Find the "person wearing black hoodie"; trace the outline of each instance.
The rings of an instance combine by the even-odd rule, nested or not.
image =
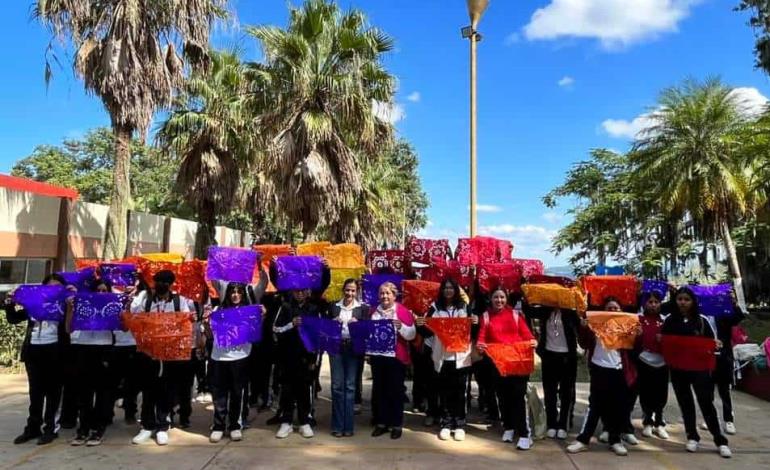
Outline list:
[[[732,315],[719,317],[715,319],[717,333],[717,337],[722,343],[722,348],[717,358],[717,367],[714,374],[714,379],[717,391],[722,402],[724,427],[724,432],[731,435],[736,434],[735,419],[731,393],[731,389],[735,384],[733,345],[732,336],[733,328],[741,323],[747,316],[735,302],[734,311]]]
[[[8,323],[13,324],[27,322],[27,328],[21,351],[21,359],[25,365],[29,388],[29,413],[26,426],[21,434],[14,439],[14,444],[22,444],[37,438],[37,445],[49,444],[58,437],[58,412],[62,389],[61,362],[61,347],[68,341],[63,322],[47,321],[38,322],[31,319],[28,314],[21,306],[14,303],[9,294],[3,306]],[[59,274],[51,274],[43,280],[42,285],[63,285],[67,282]]]

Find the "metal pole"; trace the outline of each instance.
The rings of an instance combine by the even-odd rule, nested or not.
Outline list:
[[[477,233],[477,213],[476,209],[477,199],[477,189],[476,185],[477,177],[477,150],[476,146],[477,134],[477,37],[478,33],[474,30],[471,35],[470,40],[470,60],[471,64],[470,71],[470,168],[470,237],[475,237]]]

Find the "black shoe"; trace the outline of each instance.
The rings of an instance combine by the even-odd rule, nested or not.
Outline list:
[[[281,416],[278,414],[277,414],[270,418],[266,421],[266,425],[276,425],[281,423]]]
[[[190,420],[188,419],[180,419],[178,427],[180,429],[189,429],[191,426]]]
[[[343,433],[342,433],[338,431],[333,431],[331,434],[332,436],[336,438],[340,438],[343,437]]]
[[[85,434],[78,433],[75,438],[74,438],[70,441],[70,445],[75,446],[82,446],[86,444],[88,440],[89,439],[87,435]]]
[[[398,439],[402,437],[402,429],[400,428],[393,428],[390,433],[390,438],[393,439]]]
[[[351,437],[355,434],[352,432],[344,432],[343,435],[345,437]]]
[[[98,446],[102,444],[103,439],[103,435],[101,432],[93,431],[88,438],[86,442],[86,446],[91,447]]]
[[[51,433],[47,432],[42,435],[41,435],[37,441],[37,445],[45,445],[49,444],[55,440],[58,436],[58,434],[56,433]]]
[[[374,437],[378,437],[387,433],[387,428],[382,426],[376,426],[372,432],[371,436]]]
[[[29,441],[37,438],[41,436],[41,433],[36,433],[28,432],[26,429],[22,434],[16,437],[13,442],[17,445],[25,443]]]
[[[61,421],[59,426],[63,429],[67,429],[67,430],[75,428],[77,424],[76,421]]]

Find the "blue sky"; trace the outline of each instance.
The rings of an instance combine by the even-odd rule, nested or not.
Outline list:
[[[548,265],[563,264],[565,256],[557,258],[548,252],[550,236],[565,223],[568,204],[550,212],[540,203],[543,195],[562,181],[565,171],[596,146],[624,150],[644,121],[643,115],[653,107],[659,91],[688,77],[701,78],[718,75],[753,101],[761,102],[770,92],[766,76],[753,68],[753,34],[746,24],[747,15],[731,11],[738,0],[493,0],[479,27],[485,38],[479,47],[479,202],[484,210],[478,215],[481,232],[514,240],[518,256],[542,258]],[[468,42],[460,38],[460,28],[468,23],[464,0],[342,0],[342,8],[356,7],[368,13],[371,22],[395,37],[397,49],[386,58],[388,68],[399,78],[399,89],[393,115],[399,132],[414,144],[421,158],[420,173],[431,203],[425,235],[453,238],[467,234],[468,175]],[[89,128],[110,124],[99,100],[85,95],[81,82],[72,76],[68,64],[56,74],[48,91],[43,82],[44,53],[50,35],[29,18],[29,0],[16,0],[8,4],[0,21],[5,71],[0,77],[0,133],[0,172],[7,172],[16,160],[29,154],[38,143],[58,144],[63,138],[80,136]],[[238,21],[218,30],[213,41],[218,47],[241,46],[249,59],[258,59],[258,48],[243,32],[243,25],[269,23],[285,25],[287,12],[285,0],[238,0],[232,3]]]

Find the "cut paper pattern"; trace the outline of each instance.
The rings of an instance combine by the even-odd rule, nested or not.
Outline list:
[[[509,292],[517,293],[521,292],[521,268],[512,262],[506,263],[482,264],[477,267],[477,275],[480,289],[484,293],[489,293],[494,289],[500,287]]]
[[[102,263],[99,267],[99,271],[101,279],[105,280],[113,286],[117,286],[121,287],[134,285],[137,278],[137,269],[134,264],[114,263]]]
[[[304,316],[299,327],[299,335],[307,351],[311,353],[327,352],[330,354],[339,354],[340,352],[342,337],[342,323],[332,319]]]
[[[635,344],[636,339],[641,328],[638,315],[619,312],[598,312],[588,311],[587,316],[588,326],[594,333],[605,349],[611,350],[624,349],[633,349]]]
[[[715,340],[711,338],[696,336],[662,335],[661,349],[665,362],[671,369],[687,371],[713,371],[716,367],[716,357],[715,353],[716,345]]]
[[[356,268],[365,266],[365,262],[363,252],[359,245],[350,243],[345,243],[328,247],[323,252],[323,256],[330,268]]]
[[[427,318],[426,323],[427,327],[438,337],[447,352],[453,353],[464,352],[468,351],[470,347],[471,322],[471,318]]]
[[[404,279],[403,275],[393,274],[366,274],[363,276],[362,289],[362,298],[364,303],[371,306],[375,306],[379,304],[379,287],[386,282],[390,282],[395,284],[400,294],[401,290],[401,284]]]
[[[127,295],[108,293],[88,293],[82,292],[75,295],[71,326],[71,331],[93,331],[116,330],[121,329],[121,314],[126,310],[129,299]]]
[[[252,281],[254,272],[258,259],[258,254],[253,250],[214,246],[210,246],[208,252],[206,278],[209,280],[217,280],[247,284]]]
[[[534,274],[526,277],[525,282],[529,284],[556,284],[568,288],[575,287],[577,284],[575,280],[568,277],[560,276],[554,276],[539,274]]]
[[[432,240],[428,239],[422,239],[411,237],[407,242],[405,253],[406,259],[410,262],[415,262],[428,265],[434,262],[444,262],[451,257],[451,248],[447,239]]]
[[[368,252],[366,258],[367,262],[367,266],[370,270],[372,274],[405,274],[406,271],[405,250],[374,250]]]
[[[424,315],[428,310],[430,306],[437,298],[440,286],[440,283],[436,282],[411,280],[405,280],[402,284],[403,296],[403,305],[414,313],[420,315]]]
[[[392,320],[384,319],[386,320],[361,320],[349,323],[348,326],[350,332],[353,351],[358,354],[395,355],[396,341],[397,341],[396,332]]]
[[[319,290],[322,286],[322,279],[324,266],[323,261],[320,257],[314,256],[282,256],[274,259],[276,278],[272,281],[279,291],[284,291],[304,289]]]
[[[526,376],[531,374],[534,370],[534,350],[528,340],[511,344],[495,343],[488,344],[486,350],[486,355],[492,360],[500,375],[504,377],[513,376]]]
[[[583,289],[588,295],[589,305],[602,308],[607,298],[614,297],[620,302],[622,307],[631,307],[636,305],[639,288],[639,281],[633,276],[584,276],[580,278],[580,283]]]
[[[319,242],[310,242],[304,243],[297,245],[296,250],[296,256],[322,256],[325,249],[333,245],[327,241],[321,241]]]
[[[697,297],[699,310],[701,314],[715,317],[730,316],[734,314],[734,306],[732,296],[732,290],[733,286],[730,284],[721,284],[717,285],[692,285],[688,286]]]
[[[137,345],[137,351],[141,352],[156,360],[167,361],[185,361],[190,360],[193,343],[193,323],[191,314],[183,312],[169,313],[148,313],[132,314],[126,311],[122,316],[123,323],[135,338]]]
[[[241,307],[218,309],[212,312],[210,318],[210,324],[216,346],[220,348],[231,348],[247,344],[256,343],[261,341],[262,329],[262,310],[260,305],[250,305]]]
[[[522,286],[522,291],[525,299],[529,305],[537,305],[570,310],[574,310],[580,312],[585,312],[586,308],[586,303],[584,294],[577,287],[567,288],[557,284],[526,284]]]
[[[540,275],[544,275],[545,269],[543,262],[539,260],[535,259],[513,259],[513,263],[518,266],[519,266],[523,277],[528,278],[532,276]]]
[[[183,262],[185,259],[184,255],[176,253],[148,253],[139,255],[138,257],[154,262],[166,262],[178,264]]]
[[[336,268],[330,269],[330,283],[327,289],[324,293],[324,297],[327,301],[334,302],[339,301],[343,296],[343,285],[346,279],[354,279],[358,280],[362,277],[366,270],[364,267],[350,269],[342,268]]]
[[[45,321],[62,321],[66,310],[66,299],[73,294],[64,286],[60,285],[21,285],[13,292],[12,299],[16,304],[21,305],[32,320],[40,322]]]
[[[94,282],[96,281],[96,268],[92,267],[86,267],[79,271],[73,272],[61,272],[57,273],[64,278],[67,285],[71,285],[76,287],[78,291],[88,291],[92,290]]]

